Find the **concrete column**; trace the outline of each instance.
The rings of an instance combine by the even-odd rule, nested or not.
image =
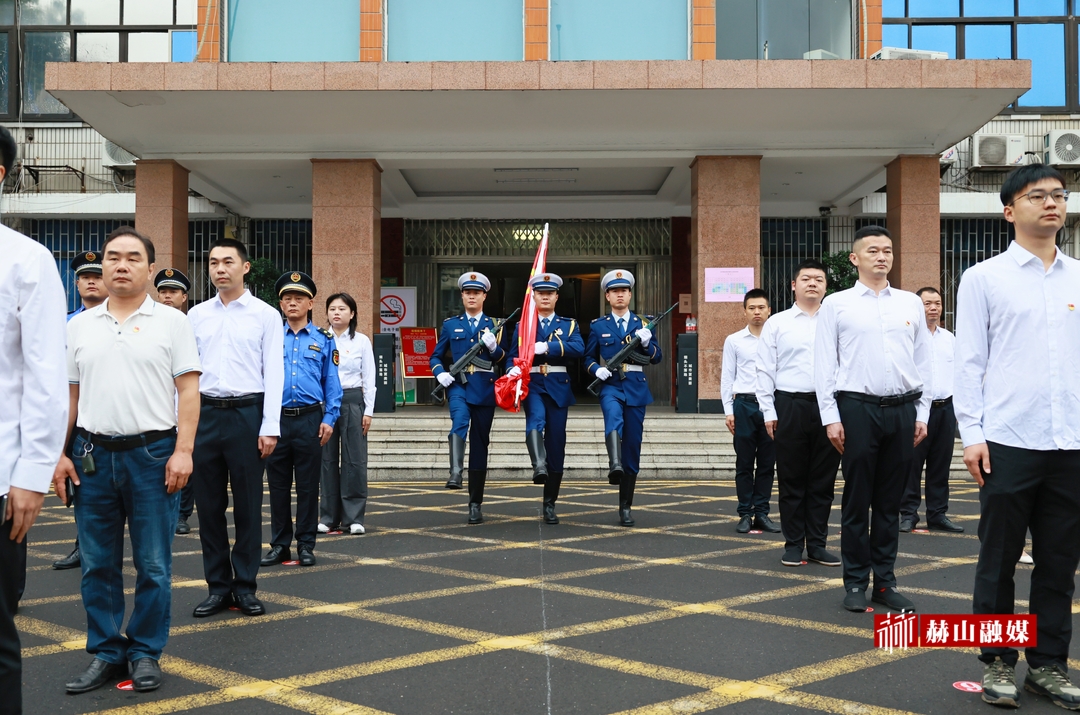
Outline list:
[[[188,170],[172,160],[137,160],[136,165],[136,205],[135,228],[153,241],[156,253],[156,264],[158,269],[172,267],[188,273],[189,234],[188,229]]]
[[[887,226],[894,239],[894,265],[889,277],[891,284],[908,291],[915,291],[924,286],[940,287],[941,276],[940,257],[941,238],[940,219],[940,180],[938,155],[898,156],[887,165]]]
[[[379,327],[379,305],[381,273],[381,168],[374,159],[330,160],[312,159],[312,272],[320,294],[315,303],[315,316],[318,323],[325,324],[325,297],[335,292],[348,292],[356,299],[358,306],[358,329],[370,337]]]
[[[698,354],[699,400],[703,400],[702,409],[719,411],[721,361],[724,338],[745,326],[741,303],[705,302],[705,269],[716,267],[754,267],[756,288],[760,283],[760,156],[699,156],[692,162],[690,249],[693,312],[698,318]]]

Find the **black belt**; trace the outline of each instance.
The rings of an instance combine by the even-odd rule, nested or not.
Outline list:
[[[313,412],[323,410],[323,403],[319,402],[294,408],[288,407],[282,407],[282,416],[289,417],[296,417]]]
[[[776,395],[783,395],[790,398],[808,401],[816,403],[817,399],[815,392],[792,392],[776,390]]]
[[[151,444],[171,437],[175,437],[177,433],[175,429],[150,431],[135,435],[123,436],[109,436],[90,433],[84,429],[78,430],[83,437],[96,447],[100,447],[108,451],[115,452],[124,451]]]
[[[247,395],[223,398],[219,397],[213,397],[203,394],[201,396],[201,405],[224,409],[233,408],[238,408],[261,403],[264,397],[263,393],[253,393]]]
[[[750,402],[756,403],[758,402],[756,394],[751,394],[743,393],[741,394],[735,394],[733,399],[741,399]]]
[[[846,391],[838,391],[835,395],[846,397],[858,401],[873,404],[882,407],[898,406],[918,400],[922,395],[920,389],[899,395],[891,396],[875,396],[862,393]]]
[[[932,407],[942,407],[951,404],[953,399],[952,396],[946,398],[933,400],[931,404]]]

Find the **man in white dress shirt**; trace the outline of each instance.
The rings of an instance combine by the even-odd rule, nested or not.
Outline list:
[[[3,698],[2,711],[16,713],[22,710],[20,641],[14,621],[25,565],[26,535],[40,511],[64,443],[68,409],[65,350],[65,302],[63,286],[54,259],[44,246],[6,227],[0,226],[0,326],[0,401],[6,408],[0,412],[0,501],[4,508],[0,513],[0,692]],[[17,148],[11,134],[0,126],[0,183],[15,161]]]
[[[916,292],[922,301],[931,338],[930,343],[932,372],[926,384],[932,398],[927,438],[916,446],[914,459],[900,509],[900,532],[910,532],[918,525],[924,463],[925,469],[926,517],[929,529],[957,533],[962,533],[965,529],[948,518],[949,476],[954,448],[956,424],[953,408],[953,381],[954,335],[940,324],[943,297],[935,287],[923,287]]]
[[[844,607],[853,612],[867,611],[866,594],[872,570],[874,575],[872,600],[895,610],[914,611],[914,604],[897,591],[893,569],[897,553],[900,503],[914,456],[914,447],[926,437],[930,403],[930,391],[924,391],[925,376],[931,374],[929,337],[921,301],[915,294],[891,287],[887,277],[893,263],[892,240],[886,228],[871,225],[856,232],[850,258],[860,277],[853,288],[835,293],[824,300],[815,337],[815,385],[821,419],[831,443],[842,455],[844,482],[841,518],[841,552],[845,592]]]
[[[733,435],[736,455],[736,492],[738,500],[737,509],[740,520],[736,528],[737,533],[748,533],[752,528],[777,534],[781,529],[768,516],[774,474],[775,452],[773,441],[767,433],[756,393],[757,373],[757,354],[759,337],[770,313],[768,295],[762,289],[753,289],[744,294],[743,305],[748,327],[726,337],[724,344],[721,369],[721,393],[726,419],[726,426]]]
[[[1006,251],[963,272],[957,298],[955,381],[955,409],[964,446],[964,462],[980,487],[980,550],[973,595],[973,614],[1010,614],[1014,612],[1014,571],[1030,528],[1035,566],[1031,574],[1029,613],[1037,614],[1037,646],[1026,649],[1026,689],[1047,696],[1065,709],[1080,710],[1080,689],[1072,685],[1067,674],[1072,626],[1074,578],[1080,556],[1080,374],[1074,363],[1080,352],[1080,262],[1064,255],[1054,243],[1065,222],[1068,194],[1063,176],[1051,167],[1034,163],[1011,172],[1000,189],[1005,218],[1015,227],[1015,239]],[[996,705],[1018,707],[1019,692],[1015,682],[1016,649],[983,647],[980,659],[984,664],[982,699]]]
[[[834,487],[841,456],[830,442],[820,419],[814,381],[814,349],[821,304],[827,285],[826,269],[820,262],[810,259],[799,264],[791,281],[796,304],[765,322],[758,345],[757,370],[757,397],[768,434],[775,442],[779,509],[785,542],[782,564],[791,567],[801,567],[804,549],[809,560],[828,566],[841,566],[841,559],[826,550],[828,523],[834,496]]]
[[[255,594],[262,547],[263,476],[266,458],[273,452],[280,434],[281,399],[284,382],[284,337],[280,313],[245,290],[244,280],[251,268],[245,245],[233,239],[220,239],[211,246],[208,265],[218,295],[192,308],[188,314],[196,335],[203,371],[200,387],[202,405],[194,455],[194,483],[205,574],[210,595],[194,609],[194,617],[209,617],[235,604],[245,616],[262,615],[266,610]],[[236,538],[230,555],[226,517],[231,487]]]

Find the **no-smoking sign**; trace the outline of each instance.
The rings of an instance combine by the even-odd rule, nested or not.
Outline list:
[[[406,302],[401,296],[389,294],[381,297],[381,306],[380,315],[381,321],[384,325],[393,326],[400,325],[405,319],[408,312]]]
[[[379,310],[380,316],[380,332],[387,333],[398,333],[402,327],[416,327],[416,288],[411,286],[383,286],[381,290]]]

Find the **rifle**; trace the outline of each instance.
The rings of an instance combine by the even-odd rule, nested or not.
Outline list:
[[[625,379],[621,368],[636,352],[641,343],[641,339],[635,334],[633,339],[628,343],[606,363],[605,367],[612,372],[613,376],[618,375],[620,380]],[[645,326],[648,330],[652,331],[656,325],[668,316],[680,303],[676,302],[660,315],[654,318]],[[588,391],[595,396],[599,396],[601,388],[605,381],[596,378],[588,387]]]
[[[480,351],[484,346],[479,338],[475,344],[446,370],[456,380],[460,379],[460,384],[467,385],[466,368],[470,366],[477,357]],[[431,394],[432,401],[439,406],[445,403],[444,395],[446,389],[439,382]],[[520,313],[521,309],[517,308],[505,319],[495,325],[493,332],[497,332]]]

